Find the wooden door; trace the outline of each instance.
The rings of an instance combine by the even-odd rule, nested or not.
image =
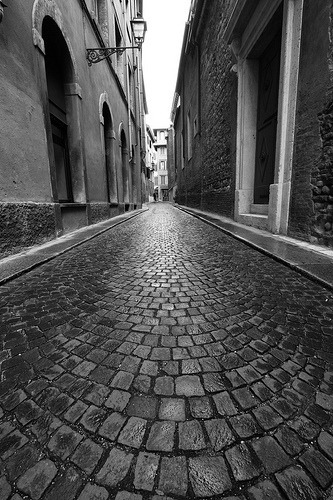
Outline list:
[[[269,187],[274,181],[277,120],[279,83],[281,44],[281,33],[278,33],[269,45],[260,58],[259,65],[259,84],[258,107],[257,131],[256,157],[254,191],[254,204],[268,204],[269,200]]]

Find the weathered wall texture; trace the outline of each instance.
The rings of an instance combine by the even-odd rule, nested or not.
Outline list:
[[[207,6],[198,38],[198,45],[192,53],[187,55],[184,66],[184,74],[181,95],[182,104],[181,113],[177,120],[177,133],[176,146],[180,141],[179,135],[181,129],[186,130],[186,121],[188,110],[192,113],[192,119],[197,118],[198,131],[193,140],[193,156],[188,160],[186,150],[187,144],[187,138],[185,133],[185,165],[183,169],[179,168],[180,163],[179,154],[177,155],[177,195],[176,199],[178,203],[220,213],[227,216],[233,216],[235,157],[235,148],[237,80],[235,73],[230,72],[233,64],[229,47],[225,43],[222,38],[230,8],[229,1],[210,0]]]
[[[118,9],[119,20],[126,45],[129,45],[128,32],[122,12],[122,3],[107,0],[105,9],[96,16],[92,13],[95,2],[86,0],[87,10],[83,10],[83,3],[77,1],[59,0],[38,1],[30,0],[18,0],[7,7],[0,31],[0,200],[0,257],[40,243],[83,226],[117,215],[125,210],[123,195],[123,163],[120,134],[123,129],[126,139],[126,148],[134,154],[133,166],[127,165],[128,170],[136,168],[137,172],[129,173],[130,185],[130,198],[129,209],[141,206],[140,173],[140,154],[137,133],[138,127],[136,111],[133,103],[129,112],[127,96],[127,68],[125,64],[134,54],[123,56],[123,66],[117,63],[116,55],[112,56],[112,67],[105,60],[89,68],[86,58],[86,47],[98,47],[103,37],[107,45],[114,45],[114,5]],[[55,167],[52,152],[52,136],[46,75],[47,45],[44,36],[50,31],[51,22],[66,51],[66,69],[64,73],[69,80],[63,80],[66,109],[70,165],[74,195],[71,203],[59,203]],[[103,96],[109,107],[111,122],[108,133],[112,138],[113,177],[114,193],[108,200],[103,117]],[[129,132],[129,113],[132,117],[132,132]],[[137,89],[137,79],[133,85]],[[67,72],[69,65],[73,70]]]
[[[202,162],[204,173],[202,193],[202,208],[233,217],[233,208],[235,181],[235,163],[237,100],[237,78],[235,73],[231,71],[234,62],[231,58],[231,51],[222,39],[230,11],[230,1],[214,1],[208,2],[209,6],[205,20],[202,36],[203,43],[201,49],[202,53],[201,64],[202,79],[201,83],[202,107],[202,132],[203,154]]]
[[[303,18],[298,94],[298,102],[296,118],[296,130],[289,226],[289,235],[298,238],[327,245],[333,245],[333,233],[332,229],[333,217],[333,98],[332,89],[333,75],[329,73],[333,63],[332,54],[332,11],[328,0],[320,0],[313,2],[309,0],[305,0]]]

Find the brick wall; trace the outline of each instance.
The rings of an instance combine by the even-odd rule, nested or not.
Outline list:
[[[332,14],[329,0],[318,0],[314,3],[310,0],[305,0],[304,6],[297,108],[295,144],[289,226],[289,236],[333,246],[333,233],[332,228],[333,216],[333,96],[331,88],[332,80],[329,69],[333,62],[331,56],[333,47],[330,43],[330,31],[332,32]]]
[[[177,202],[202,209],[216,212],[228,216],[233,216],[235,173],[235,143],[237,104],[237,76],[230,71],[234,63],[232,59],[230,50],[223,40],[223,36],[227,17],[230,11],[230,1],[210,0],[207,5],[198,39],[198,46],[186,59],[184,70],[183,86],[181,95],[183,116],[178,120],[185,126],[188,109],[191,109],[192,119],[196,114],[198,121],[198,133],[193,140],[193,151],[192,158],[187,161],[185,153],[185,169],[178,168],[177,188]]]

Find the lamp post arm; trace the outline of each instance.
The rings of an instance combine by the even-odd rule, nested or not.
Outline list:
[[[87,48],[86,51],[86,56],[88,61],[88,65],[90,66],[94,63],[97,63],[101,61],[115,53],[119,53],[122,54],[125,50],[132,49],[139,49],[140,51],[141,46],[131,46],[127,47],[114,47],[92,48]]]

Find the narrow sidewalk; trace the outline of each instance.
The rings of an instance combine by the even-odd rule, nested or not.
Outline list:
[[[141,214],[149,209],[143,204],[143,208],[134,211],[128,212],[96,224],[84,227],[43,244],[29,248],[23,251],[0,260],[0,286],[43,264],[95,237],[103,233],[113,227]]]
[[[192,208],[175,204],[175,207],[192,215],[220,229],[227,234],[235,238],[282,263],[327,288],[333,291],[333,250],[323,246],[315,245],[288,237],[280,235],[275,235],[271,233],[238,223],[230,219],[211,212],[207,212]]]

